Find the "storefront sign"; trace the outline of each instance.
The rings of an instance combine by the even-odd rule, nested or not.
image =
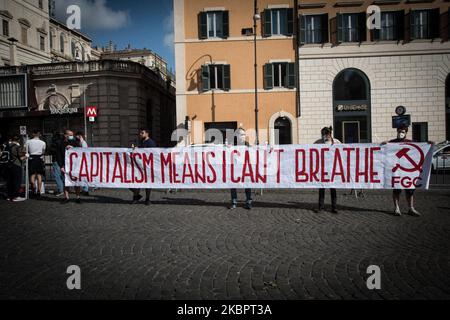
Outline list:
[[[368,110],[368,106],[365,104],[357,104],[349,105],[339,104],[341,105],[337,105],[336,109],[338,112],[342,112],[359,111],[366,111]]]
[[[413,188],[428,189],[433,148],[430,144],[399,143],[381,146],[373,144],[335,145],[302,145],[251,147],[206,147],[163,149],[134,149],[94,148],[89,149],[73,148],[66,152],[66,186],[85,186],[108,188],[154,188],[158,189],[173,188],[183,189],[274,188],[331,188],[354,189],[409,189]]]
[[[50,113],[53,115],[73,114],[78,113],[78,108],[69,108],[67,104],[65,107],[61,108],[56,108],[50,107]]]

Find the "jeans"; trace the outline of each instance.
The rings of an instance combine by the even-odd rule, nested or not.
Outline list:
[[[53,176],[54,176],[57,188],[57,192],[59,193],[63,193],[64,191],[64,176],[58,163],[57,162],[53,162],[52,164],[52,168]]]
[[[246,203],[251,204],[252,202],[252,194],[251,189],[245,189],[246,199]],[[231,197],[232,203],[236,205],[238,201],[237,198],[237,189],[231,189]]]
[[[22,167],[15,165],[11,165],[13,166],[8,167],[6,172],[6,176],[7,190],[8,198],[12,200],[20,196],[20,189],[22,182],[22,176],[23,174]]]
[[[330,189],[331,196],[331,200],[332,208],[335,209],[336,209],[337,203],[337,196],[336,189]],[[324,207],[325,189],[319,189],[319,209],[323,209]]]

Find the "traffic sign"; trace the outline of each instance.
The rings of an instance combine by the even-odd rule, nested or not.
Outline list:
[[[27,127],[25,126],[20,126],[20,135],[24,136],[27,135]]]
[[[98,114],[97,113],[97,107],[93,106],[88,106],[86,112],[86,116],[90,118],[96,118]]]

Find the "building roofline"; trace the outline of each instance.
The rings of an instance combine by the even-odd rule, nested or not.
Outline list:
[[[79,36],[85,40],[92,43],[92,39],[85,35],[73,29],[68,28],[65,24],[52,17],[50,19],[50,24],[54,23],[55,24],[59,26],[69,32],[71,32]]]

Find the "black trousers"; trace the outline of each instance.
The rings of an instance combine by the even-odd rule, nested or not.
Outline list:
[[[16,166],[17,165],[12,165],[6,169],[6,178],[7,188],[8,198],[12,200],[13,199],[19,197],[20,193],[20,189],[22,181],[22,167]]]
[[[332,208],[335,209],[336,209],[337,203],[337,194],[336,189],[329,189],[331,194],[331,200]],[[326,189],[319,189],[319,208],[322,209],[324,208],[325,190]]]
[[[233,204],[237,204],[238,200],[237,197],[237,189],[231,189],[231,199]],[[252,193],[251,189],[245,189],[246,200],[247,204],[248,202],[252,202]]]

